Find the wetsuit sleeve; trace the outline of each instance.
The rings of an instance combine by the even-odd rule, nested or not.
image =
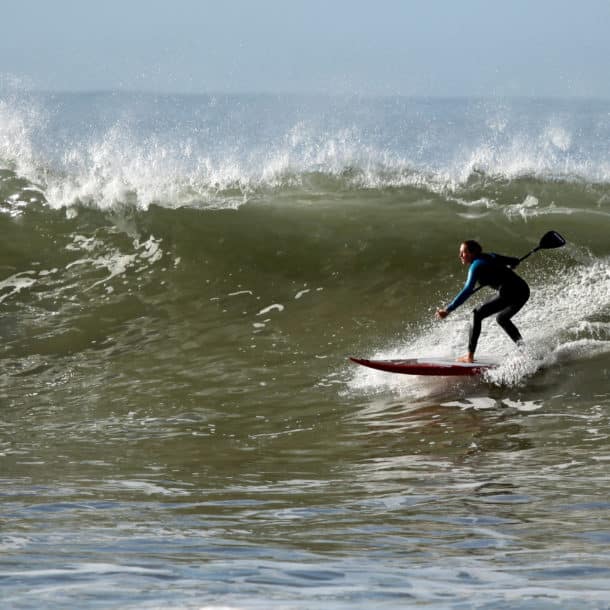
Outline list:
[[[519,258],[501,255],[495,253],[491,253],[490,256],[492,256],[495,262],[499,263],[501,265],[508,267],[512,269],[516,268],[520,262]]]
[[[469,269],[467,279],[461,291],[445,309],[449,312],[454,310],[467,300],[474,292],[478,274],[477,272],[480,262],[477,260],[472,263]]]

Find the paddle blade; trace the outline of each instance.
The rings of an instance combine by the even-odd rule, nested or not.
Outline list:
[[[538,248],[541,249],[552,249],[564,246],[566,243],[565,239],[558,233],[555,231],[548,231],[541,239]]]

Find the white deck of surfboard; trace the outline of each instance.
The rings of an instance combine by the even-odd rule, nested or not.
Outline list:
[[[410,361],[418,364],[439,366],[471,368],[490,367],[495,367],[499,365],[495,362],[485,361],[476,361],[472,363],[459,362],[455,360],[431,357],[429,358],[405,358],[404,361]]]

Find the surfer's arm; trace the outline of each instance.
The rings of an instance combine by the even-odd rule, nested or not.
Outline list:
[[[462,304],[473,294],[477,280],[477,271],[479,264],[478,260],[472,263],[469,270],[466,282],[460,292],[446,308],[445,310],[449,313],[453,311]]]

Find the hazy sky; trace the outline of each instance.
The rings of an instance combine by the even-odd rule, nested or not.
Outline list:
[[[2,3],[2,34],[0,38],[0,78],[4,83],[14,78],[35,89],[58,90],[132,89],[171,92],[323,92],[343,94],[579,96],[610,98],[610,0],[372,0],[367,2],[356,0],[102,0],[21,0]]]

